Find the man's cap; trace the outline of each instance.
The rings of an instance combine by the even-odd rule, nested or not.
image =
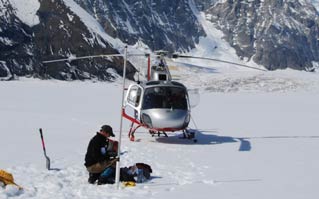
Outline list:
[[[111,137],[115,137],[114,133],[113,132],[112,127],[108,125],[104,125],[101,127],[101,131],[103,131],[109,133]]]

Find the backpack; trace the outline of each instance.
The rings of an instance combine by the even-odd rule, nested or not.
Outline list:
[[[143,170],[143,174],[146,179],[150,179],[151,176],[150,176],[152,172],[152,169],[150,165],[143,163],[136,163],[136,167],[139,169],[142,169]]]
[[[152,171],[152,169],[150,165],[143,163],[137,163],[134,165],[129,167],[125,167],[120,169],[120,181],[129,181],[136,182],[136,179],[133,177],[137,177],[137,181],[140,182],[145,181],[141,179],[145,178],[146,179],[150,179]],[[143,177],[139,176],[137,175],[139,174],[137,170],[143,171],[142,172]]]
[[[125,182],[129,181],[136,182],[135,178],[134,180],[135,175],[130,173],[129,170],[131,169],[127,167],[123,167],[125,168],[120,168],[120,181],[125,181]]]

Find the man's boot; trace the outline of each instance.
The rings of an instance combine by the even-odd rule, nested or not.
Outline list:
[[[94,184],[96,180],[100,177],[100,173],[89,173],[89,176],[88,181],[90,184]]]

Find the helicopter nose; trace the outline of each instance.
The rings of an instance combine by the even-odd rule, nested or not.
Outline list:
[[[188,111],[184,110],[179,110],[163,109],[150,109],[142,111],[142,122],[148,126],[152,128],[176,128],[176,129],[185,127],[185,125],[187,126],[190,120]]]

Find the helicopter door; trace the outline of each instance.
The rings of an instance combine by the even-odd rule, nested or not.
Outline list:
[[[125,112],[130,116],[136,119],[138,119],[140,114],[140,108],[142,92],[142,88],[138,85],[131,85],[129,88],[127,93],[124,108],[125,106]]]

